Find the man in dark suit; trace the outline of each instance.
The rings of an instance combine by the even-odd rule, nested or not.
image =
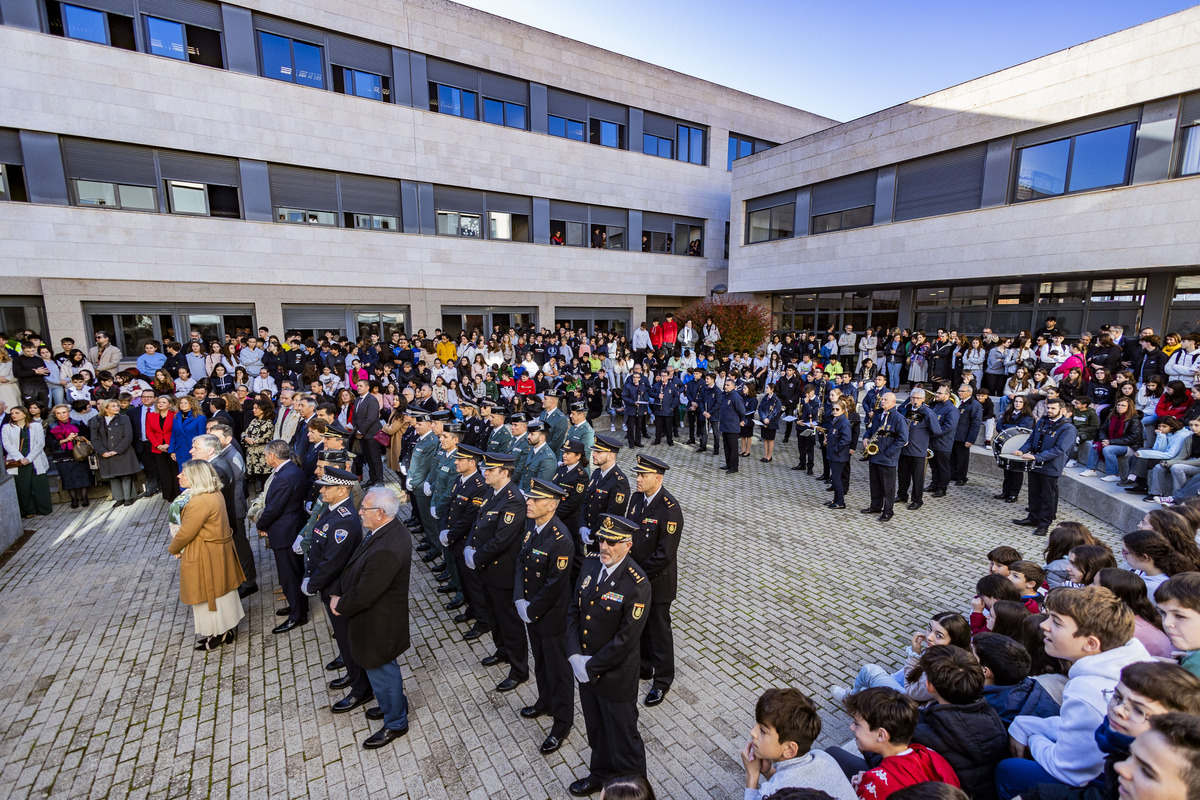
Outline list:
[[[409,586],[412,550],[411,532],[397,519],[399,500],[389,488],[376,487],[368,492],[359,510],[364,530],[364,538],[351,557],[340,577],[330,589],[330,609],[335,615],[346,618],[350,648],[355,659],[366,671],[379,705],[366,710],[367,719],[383,720],[383,727],[363,742],[364,748],[372,749],[385,746],[408,732],[408,705],[403,685],[402,670],[396,659],[409,649]]]
[[[146,490],[138,497],[143,498],[154,496],[158,493],[157,472],[149,462],[149,443],[146,436],[146,420],[149,414],[154,413],[155,393],[148,389],[141,392],[140,399],[142,403],[138,406],[131,405],[123,410],[131,422],[133,433],[133,449],[139,461],[142,465],[146,480]]]
[[[381,445],[373,437],[381,431],[380,406],[377,400],[370,396],[370,386],[366,380],[359,380],[356,385],[358,397],[355,403],[353,418],[354,438],[361,446],[369,471],[369,479],[363,484],[364,488],[381,484],[383,480]]]
[[[309,449],[312,446],[308,435],[308,422],[313,419],[316,411],[316,404],[311,395],[305,395],[293,401],[293,407],[299,413],[300,417],[290,443],[293,450],[300,462],[304,463]]]
[[[309,486],[301,470],[292,460],[292,450],[286,442],[274,440],[265,447],[265,460],[272,473],[267,482],[264,508],[256,524],[259,536],[266,539],[274,553],[279,580],[289,606],[276,612],[280,616],[287,615],[287,619],[271,631],[277,634],[282,634],[308,622],[308,600],[301,590],[303,563],[301,556],[292,550],[297,534],[306,522],[304,504]]]
[[[233,543],[246,580],[239,589],[239,596],[243,598],[257,592],[256,571],[253,555],[245,530],[246,503],[243,488],[245,467],[231,447],[223,448],[221,439],[215,432],[216,428],[229,428],[220,423],[209,423],[210,433],[194,438],[190,454],[194,458],[209,462],[218,473],[229,522],[233,532]]]

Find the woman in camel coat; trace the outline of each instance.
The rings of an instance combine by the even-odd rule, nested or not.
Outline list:
[[[218,474],[208,462],[191,460],[184,464],[179,476],[179,485],[185,490],[172,505],[168,515],[172,536],[168,549],[180,562],[180,601],[193,608],[196,632],[200,637],[195,650],[211,650],[236,639],[236,625],[245,614],[237,590],[245,579],[234,549],[232,535]]]

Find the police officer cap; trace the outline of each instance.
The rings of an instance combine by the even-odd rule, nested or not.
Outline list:
[[[349,431],[336,423],[334,423],[327,426],[323,436],[326,438],[331,438],[348,439],[350,436]]]
[[[533,420],[535,421],[530,421],[527,425],[527,432],[537,432],[544,431],[545,427],[542,421],[538,420]]]
[[[411,409],[407,412],[414,420],[416,422],[426,422],[430,421],[430,414],[426,411],[418,408],[416,409]]]
[[[443,423],[443,432],[448,433],[461,433],[463,430],[463,425],[456,421]]]
[[[321,451],[317,460],[327,463],[340,464],[347,464],[355,457],[349,451],[341,450],[326,449]]]
[[[569,452],[581,455],[585,455],[585,449],[583,443],[577,440],[569,440],[564,442],[563,449],[564,452]]]
[[[515,466],[516,456],[506,453],[490,451],[484,453],[483,460],[483,465],[485,469],[499,468],[503,467],[511,469]]]
[[[602,519],[601,527],[593,533],[598,539],[612,543],[632,541],[632,534],[640,528],[634,521],[625,517],[606,513],[601,515]]]
[[[323,471],[325,476],[316,482],[317,485],[326,486],[350,486],[359,481],[353,473],[346,470],[334,467],[325,467]]]
[[[473,409],[478,410],[479,406],[472,402],[464,399],[459,401],[459,405],[464,408],[469,408]]]
[[[453,413],[448,410],[439,410],[431,414],[431,418],[436,422],[445,422],[452,421],[454,417]]]
[[[582,401],[578,401],[570,404],[569,409],[572,412],[579,412],[583,413],[587,411],[588,407],[586,403]]]
[[[594,447],[594,451],[609,452],[615,453],[619,452],[623,445],[621,440],[607,434],[596,434],[595,438]]]
[[[511,423],[528,423],[529,419],[527,414],[523,412],[516,412],[508,416],[508,421]]]
[[[553,388],[544,392],[543,395],[544,398],[560,398],[564,396],[562,390],[557,388]]]
[[[637,459],[637,465],[634,472],[647,473],[654,473],[663,474],[669,469],[669,465],[657,458],[647,455],[638,454]]]
[[[567,497],[567,492],[557,485],[539,478],[532,478],[529,491],[522,492],[527,499],[552,499],[561,500]]]
[[[484,459],[485,455],[484,451],[469,445],[459,444],[453,456],[457,459],[471,458],[478,462]]]

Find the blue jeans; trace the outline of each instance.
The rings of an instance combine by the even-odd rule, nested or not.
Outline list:
[[[1006,411],[1007,407],[1011,404],[1011,400],[1005,395],[1001,395],[996,401],[996,410],[997,416],[1001,416]]]
[[[1130,452],[1128,447],[1119,445],[1109,445],[1102,448],[1106,475],[1119,475],[1119,470],[1118,458]],[[1093,446],[1089,453],[1087,464],[1088,469],[1096,469],[1101,455]]]
[[[867,664],[862,667],[858,673],[851,688],[851,692],[857,692],[867,688],[880,687],[887,687],[904,692],[904,676],[903,669],[892,674],[879,665]]]
[[[886,368],[888,379],[888,387],[894,391],[899,389],[901,368],[903,365],[898,362],[887,362]]]
[[[375,668],[365,670],[380,707],[384,714],[384,727],[390,730],[402,730],[408,727],[408,703],[403,686],[402,670],[399,664],[394,660]]]
[[[995,773],[995,783],[999,800],[1010,800],[1041,783],[1062,784],[1035,761],[1026,759],[1008,758],[1003,760],[997,765]]]

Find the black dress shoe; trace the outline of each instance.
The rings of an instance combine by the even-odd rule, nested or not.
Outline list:
[[[438,557],[435,553],[429,552],[422,556],[421,560],[425,563],[429,563],[437,560]],[[439,566],[435,569],[441,569]]]
[[[468,621],[473,618],[466,612],[461,612],[453,617],[453,621],[456,623],[464,623]]]
[[[393,730],[386,728],[382,728],[363,742],[364,749],[375,749],[383,747],[389,744],[393,741],[407,734],[408,730],[407,726],[398,730]]]
[[[348,675],[334,679],[328,683],[328,688],[331,690],[337,690],[345,688],[351,685],[353,682]]]
[[[827,487],[826,487],[825,491],[829,492],[833,492],[835,488],[831,485]]]
[[[961,486],[966,485],[967,481],[966,479],[959,479],[954,481],[954,485],[957,486]]]
[[[453,611],[466,605],[465,599],[461,598],[450,601],[444,606],[447,611]],[[448,587],[443,587],[453,591],[453,587],[447,586]]]
[[[472,641],[481,637],[484,632],[479,629],[474,627],[463,634],[463,641]]]
[[[257,584],[239,586],[238,592],[239,598],[243,599],[252,595],[259,591]]]
[[[1014,503],[1018,501],[1018,497],[1012,496],[1014,497],[1009,497],[1004,499],[1004,502],[1009,503]]]
[[[428,543],[423,542],[416,546],[415,550],[422,553],[428,552],[431,548]]]
[[[1145,494],[1147,490],[1146,484],[1139,484],[1135,483],[1127,488],[1125,488],[1125,492],[1133,494]]]
[[[535,706],[528,706],[523,708],[519,711],[519,715],[523,718],[528,719],[532,719],[551,714],[548,710],[540,709]]]
[[[792,468],[791,467],[791,471],[803,471],[805,468],[802,466],[798,465]]]
[[[331,712],[335,714],[347,713],[360,706],[374,699],[373,693],[369,691],[360,696],[349,695],[331,705]]]
[[[527,681],[527,678],[519,680],[511,677],[509,677],[501,681],[496,687],[497,692],[506,692],[514,690],[521,684]]]
[[[919,509],[923,506],[923,502],[913,502],[906,505],[906,509],[914,511]]]
[[[875,508],[868,508],[864,509],[861,509],[860,513],[867,514],[877,514],[881,513],[881,509]]]
[[[431,570],[435,572],[441,572],[447,569],[444,558],[435,563],[431,564]]]
[[[569,787],[569,792],[572,796],[583,797],[594,794],[603,788],[603,782],[589,775],[589,776],[574,782]]]
[[[1031,533],[1036,536],[1048,536],[1048,527],[1044,526],[1037,526]]]
[[[890,513],[881,513],[877,520],[884,522],[888,521],[893,518],[894,514]]]
[[[324,666],[325,670],[332,671],[343,669],[345,666],[342,658],[340,655],[336,658]]]
[[[456,588],[450,584],[440,585],[435,591],[440,594],[452,594],[456,592]]]
[[[434,576],[436,581],[440,583],[445,583],[449,581],[452,576],[447,572],[443,572]]]
[[[307,624],[308,619],[307,617],[300,620],[288,620],[272,629],[272,634],[280,634],[288,632],[293,629],[301,626]]]
[[[275,611],[275,616],[282,617],[286,617],[290,615],[292,611],[291,606],[286,606],[282,608]]]
[[[374,706],[366,710],[365,715],[367,719],[375,721],[382,720],[384,717],[384,713],[380,706]]]
[[[503,663],[508,663],[508,658],[504,657],[499,654],[492,654],[482,659],[480,663],[484,666],[488,667]]]
[[[654,688],[649,692],[645,698],[644,703],[648,708],[662,703],[669,689],[660,689]]]
[[[1003,493],[993,495],[993,499],[1004,500],[1008,500],[1008,496]]]
[[[1029,517],[1024,517],[1026,518],[1012,520],[1012,523],[1016,525],[1031,527],[1037,527],[1037,522],[1033,519]]]
[[[944,489],[940,489],[933,492],[932,491],[931,496],[937,498],[944,497],[947,495],[947,491]]]
[[[565,736],[561,738],[556,736],[550,735],[543,742],[539,749],[542,754],[547,755],[555,752],[560,749],[566,738]]]
[[[894,499],[894,503],[906,503],[910,501],[908,495],[903,495],[897,494]]]
[[[847,506],[843,504],[838,504],[831,502],[826,504],[827,507],[832,510],[844,510]]]

